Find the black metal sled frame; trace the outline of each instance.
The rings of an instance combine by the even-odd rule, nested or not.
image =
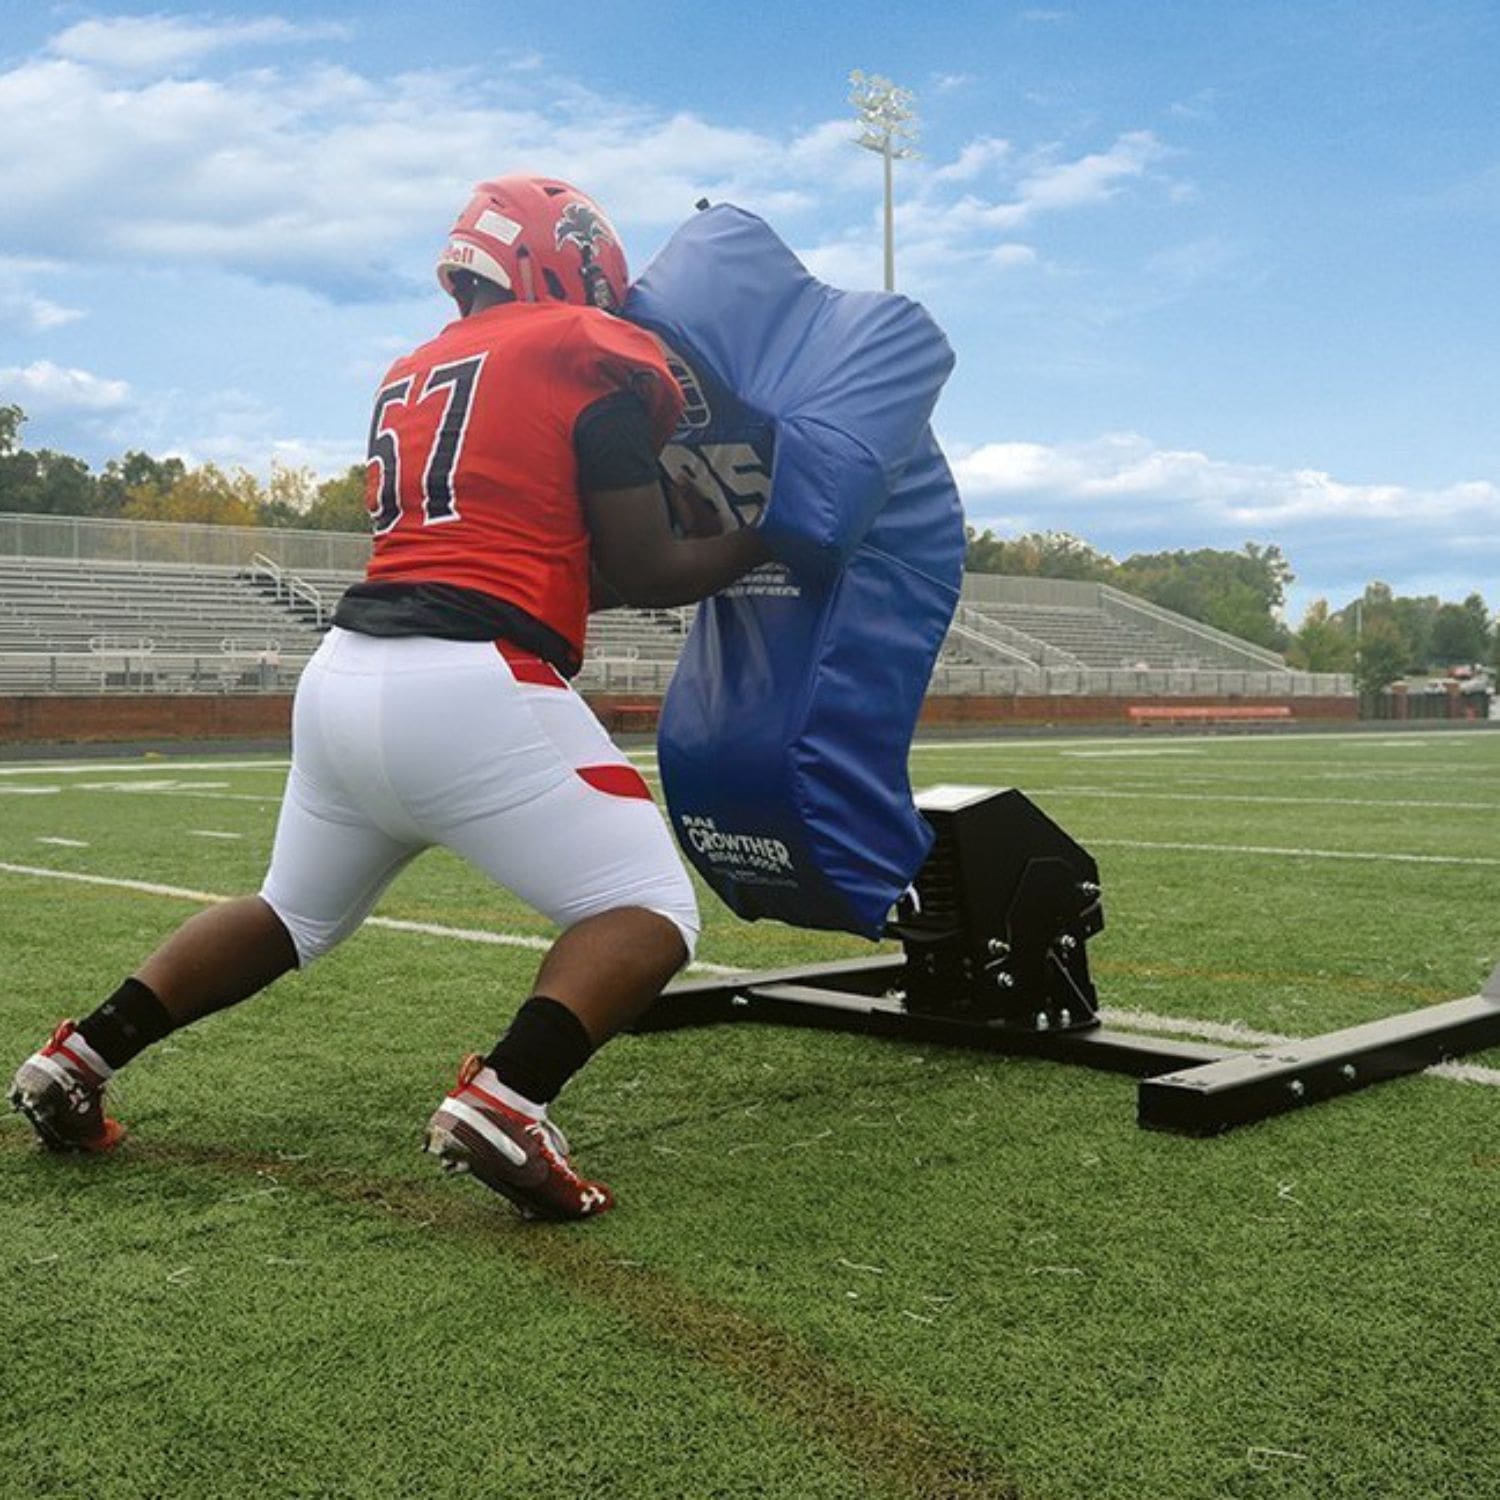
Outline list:
[[[1086,939],[1103,927],[1097,867],[1085,852],[1018,792],[938,787],[917,800],[938,835],[934,850],[916,881],[917,902],[891,925],[905,952],[865,959],[785,968],[671,985],[632,1029],[641,1034],[731,1022],[769,1023],[856,1033],[1076,1064],[1137,1078],[1139,1126],[1191,1136],[1210,1136],[1500,1044],[1500,967],[1479,994],[1325,1034],[1266,1047],[1233,1048],[1152,1036],[1101,1023],[1085,954]]]
[[[1137,1121],[1143,1128],[1206,1137],[1422,1069],[1500,1043],[1500,969],[1480,994],[1323,1035],[1252,1050],[1155,1037],[1101,1024],[1073,1031],[1020,1032],[989,1023],[908,1010],[898,991],[907,962],[903,955],[890,955],[859,961],[774,970],[709,981],[682,982],[669,987],[633,1029],[646,1033],[732,1022],[767,1023],[848,1032],[1075,1064],[1138,1078]]]

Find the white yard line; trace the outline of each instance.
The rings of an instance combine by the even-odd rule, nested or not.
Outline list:
[[[1411,730],[1393,737],[1362,731],[1275,732],[1263,734],[1201,734],[1175,733],[1170,736],[1171,744],[1199,744],[1231,749],[1251,743],[1259,750],[1274,744],[1280,747],[1358,740],[1372,748],[1393,749],[1428,744],[1437,740],[1481,743],[1487,734],[1500,734],[1500,730]],[[1076,734],[1037,735],[1000,739],[921,739],[912,746],[913,751],[926,753],[959,752],[969,748],[1020,750],[1033,749],[1054,749],[1059,745],[1139,745],[1150,730],[1126,735],[1114,734],[1084,736]]]
[[[1128,800],[1165,800],[1175,802],[1239,803],[1272,805],[1456,810],[1469,811],[1500,811],[1500,802],[1322,797],[1294,797],[1225,793],[1186,793],[1170,789],[1136,790],[1075,786],[1057,786],[1044,788],[1027,788],[1027,796],[1073,796]]]
[[[61,836],[36,836],[36,842],[48,845],[72,848],[87,848],[91,846],[88,842]]]
[[[1206,748],[1175,747],[1122,747],[1098,749],[1065,749],[1060,752],[1064,758],[1126,758],[1201,757],[1207,753]]]
[[[279,803],[281,796],[280,789],[261,794],[165,789],[152,788],[147,791],[137,791],[135,795],[151,795],[204,800],[223,800],[255,803],[274,806]]]
[[[1088,736],[1061,734],[995,739],[922,739],[912,744],[912,754],[963,754],[973,750],[1005,750],[1010,752],[1051,751],[1059,747],[1126,745],[1163,750],[1198,745],[1231,752],[1251,744],[1257,750],[1355,740],[1373,749],[1426,749],[1438,741],[1463,743],[1472,747],[1484,742],[1487,732],[1500,735],[1500,731],[1423,729],[1386,737],[1361,731],[1326,731],[1274,735],[1173,734],[1170,745],[1143,747],[1140,734]],[[290,759],[176,761],[170,755],[123,763],[115,761],[59,760],[0,766],[0,777],[53,776],[98,773],[160,773],[230,769],[261,770],[290,768]],[[655,750],[639,749],[625,752],[633,762],[651,762],[657,759]]]
[[[210,839],[239,841],[245,836],[241,833],[226,831],[202,829],[191,829],[187,830],[190,835]]]
[[[1279,1046],[1300,1039],[1256,1030],[1241,1025],[1166,1016],[1146,1012],[1104,1008],[1100,1016],[1107,1024],[1148,1034],[1167,1034],[1248,1047]],[[0,872],[92,885],[213,904],[229,899],[222,895],[156,883],[0,862]],[[536,935],[499,933],[480,929],[464,929],[392,918],[370,917],[365,925],[396,931],[489,945],[544,951],[551,946],[551,940]],[[1469,1063],[1444,1063],[1425,1070],[1429,1075],[1453,1081],[1500,1087],[1500,1070]],[[723,977],[745,972],[741,968],[696,961],[688,966],[688,970]]]
[[[155,760],[122,764],[99,762],[59,762],[53,761],[0,767],[0,777],[83,775],[101,773],[123,773],[160,775],[181,771],[255,770],[290,768],[290,761],[286,759],[251,761],[237,761],[179,762],[164,758]]]
[[[1385,863],[1407,863],[1480,867],[1500,867],[1500,858],[1477,856],[1460,856],[1364,851],[1343,851],[1290,847],[1206,844],[1184,842],[1113,839],[1090,839],[1090,848],[1103,847],[1219,854],[1230,854]]]
[[[187,900],[208,905],[218,904],[233,898],[220,894],[150,882],[4,862],[0,862],[0,872],[31,877],[52,879]],[[374,916],[366,920],[366,926],[447,938],[460,941],[544,951],[552,946],[552,939],[533,935],[500,933],[479,929],[464,929],[435,924]],[[727,975],[743,971],[735,968],[703,962],[693,962],[687,968],[700,973]]]
[[[216,904],[229,899],[219,894],[136,880],[4,862],[0,862],[0,872],[32,877],[56,879],[61,881],[129,890],[141,893],[180,898],[206,904]]]

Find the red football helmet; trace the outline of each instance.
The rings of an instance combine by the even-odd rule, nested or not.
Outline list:
[[[466,300],[455,286],[454,272],[466,272],[490,280],[523,301],[556,300],[614,310],[623,304],[629,282],[624,252],[609,220],[591,198],[566,182],[548,178],[517,175],[481,183],[458,218],[436,268],[440,282],[464,310]]]

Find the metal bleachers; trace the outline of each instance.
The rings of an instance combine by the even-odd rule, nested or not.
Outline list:
[[[0,515],[0,693],[187,692],[287,692],[326,629],[343,591],[363,576],[366,540],[337,534]],[[1349,677],[1292,672],[1276,654],[1103,585],[970,574],[929,690],[947,694],[1351,695]],[[579,687],[588,691],[656,695],[666,688],[692,623],[693,609],[618,609],[593,615]]]
[[[1074,665],[1104,669],[1167,669],[1202,666],[1202,652],[1187,652],[1178,642],[1160,636],[1135,623],[1111,619],[1098,610],[1061,606],[990,603],[977,603],[969,607],[982,618],[1021,633],[1071,657]]]
[[[0,557],[0,692],[195,691],[282,691],[291,685],[327,627],[340,596],[363,574],[347,569],[308,568],[291,573],[259,553],[242,566]],[[597,614],[591,623],[589,650],[580,686],[654,692],[664,689],[691,621],[691,610],[621,610]]]
[[[243,645],[295,647],[315,642],[315,633],[299,631],[297,623],[248,587],[234,571],[187,565],[68,562],[48,559],[0,558],[0,650],[43,644],[53,650],[84,649],[99,641],[155,642],[182,650],[211,650],[227,639]]]

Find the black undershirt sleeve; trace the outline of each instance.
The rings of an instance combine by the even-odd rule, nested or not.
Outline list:
[[[592,402],[576,419],[573,440],[581,491],[593,491],[629,488],[650,484],[657,479],[657,446],[652,439],[646,407],[639,397],[627,391],[617,391]]]

